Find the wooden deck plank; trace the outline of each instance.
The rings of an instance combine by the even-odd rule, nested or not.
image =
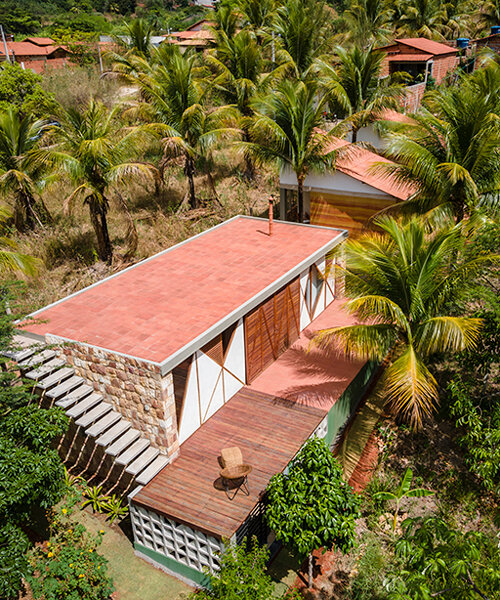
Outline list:
[[[258,502],[272,475],[283,470],[325,416],[325,410],[285,400],[245,387],[182,444],[180,456],[173,462],[165,466],[134,498],[135,503],[219,538],[232,536]],[[228,499],[224,490],[213,485],[219,479],[220,467],[218,460],[221,449],[233,445],[240,446],[245,461],[252,465],[253,470],[249,477],[250,496],[246,496],[240,491],[232,501]]]

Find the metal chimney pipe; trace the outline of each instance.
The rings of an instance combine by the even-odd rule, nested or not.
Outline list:
[[[272,236],[273,228],[273,198],[272,194],[269,198],[269,236]]]

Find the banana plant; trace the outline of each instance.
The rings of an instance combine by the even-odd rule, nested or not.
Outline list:
[[[374,494],[374,498],[377,500],[388,501],[394,501],[396,505],[392,526],[392,531],[396,530],[400,505],[404,498],[409,498],[426,497],[434,495],[435,491],[428,490],[421,488],[416,488],[410,489],[413,479],[413,472],[409,467],[403,476],[397,489],[394,493],[389,491],[381,491]]]

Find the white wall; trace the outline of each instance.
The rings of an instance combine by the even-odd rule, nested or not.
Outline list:
[[[246,375],[245,350],[244,330],[243,319],[239,319],[226,353],[222,366],[201,351],[196,351],[192,358],[185,389],[184,400],[178,426],[179,434],[179,440],[181,444],[243,387]]]
[[[306,290],[309,284],[310,274],[310,268],[303,271],[300,276],[300,330],[303,330],[335,299],[335,258],[327,272],[326,268],[326,260],[325,257],[316,262],[315,265],[323,279],[318,298],[315,306],[308,306]]]
[[[393,198],[375,188],[339,171],[334,171],[333,173],[315,174],[311,174],[307,176],[304,183],[304,187],[310,190],[321,192],[348,194],[356,196],[364,196],[382,198],[390,200]],[[297,180],[293,171],[287,169],[280,172],[280,186],[289,187],[293,187],[297,186]]]

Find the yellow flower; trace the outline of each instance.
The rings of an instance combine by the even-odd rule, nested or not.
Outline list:
[[[102,530],[99,530],[100,535],[101,534],[104,534],[104,530],[100,529]]]
[[[68,534],[71,534],[72,533],[72,529],[69,529],[68,532]]]
[[[67,509],[65,508],[63,508],[62,511],[63,514],[66,514],[67,513]]]
[[[49,557],[49,558],[53,556],[53,552],[49,552],[47,556]]]
[[[70,563],[69,566],[71,569],[73,567],[73,563]]]
[[[97,568],[99,571],[101,567],[100,568],[100,564]]]
[[[51,543],[49,542],[47,542],[47,547],[50,547],[51,545]]]
[[[93,551],[93,549],[91,549],[90,548],[89,553],[92,553]]]
[[[84,576],[84,574],[79,574],[79,578],[83,578]]]

